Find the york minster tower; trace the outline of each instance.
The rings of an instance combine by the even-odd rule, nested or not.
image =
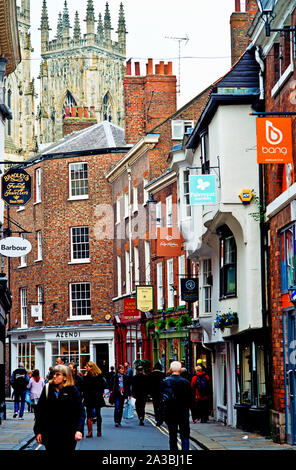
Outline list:
[[[90,118],[98,122],[105,120],[111,121],[120,126],[124,125],[123,78],[125,73],[126,45],[126,29],[123,3],[120,4],[117,31],[117,41],[112,40],[111,36],[112,26],[108,1],[103,7],[105,11],[96,15],[93,0],[86,0],[86,15],[84,21],[86,25],[86,33],[82,34],[82,27],[78,11],[75,12],[73,26],[71,24],[67,0],[64,1],[63,10],[58,13],[56,32],[55,38],[50,40],[50,26],[47,7],[47,1],[43,0],[41,22],[41,54],[42,60],[40,68],[40,102],[37,115],[39,130],[39,143],[43,144],[56,141],[63,137],[65,120],[70,117],[80,117],[82,121]],[[96,4],[102,4],[100,0]]]

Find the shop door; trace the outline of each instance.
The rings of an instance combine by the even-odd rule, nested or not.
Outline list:
[[[103,343],[101,344],[97,344],[96,347],[96,363],[101,370],[104,375],[109,371],[109,347],[108,343]]]
[[[288,434],[290,430],[291,435],[292,445],[296,444],[296,327],[295,312],[288,314],[288,320],[287,324],[288,328],[288,362],[286,365],[287,369],[286,376],[287,377],[286,384],[287,403],[290,420],[288,432]]]

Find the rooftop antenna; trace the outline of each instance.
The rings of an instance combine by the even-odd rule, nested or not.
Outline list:
[[[180,94],[181,90],[181,43],[182,41],[185,42],[185,46],[188,43],[189,39],[188,34],[186,34],[186,37],[170,37],[166,36],[165,38],[167,39],[171,39],[177,41],[178,41],[178,47],[179,51],[178,58],[178,80],[177,93]]]

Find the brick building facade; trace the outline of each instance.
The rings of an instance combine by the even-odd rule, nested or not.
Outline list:
[[[296,123],[295,116],[291,116],[293,161],[286,164],[280,164],[272,163],[263,165],[264,185],[264,207],[266,211],[266,243],[269,249],[268,283],[269,293],[269,299],[267,307],[269,311],[268,319],[271,332],[272,356],[272,384],[273,388],[272,411],[273,439],[279,442],[289,442],[296,443],[295,430],[296,413],[292,390],[294,379],[293,372],[295,368],[293,359],[295,327],[294,320],[294,307],[289,298],[289,288],[295,284],[294,234],[296,217],[295,212],[295,201],[296,189],[294,172],[295,162],[295,139]],[[287,117],[284,113],[295,112],[295,46],[293,35],[287,32],[267,36],[263,22],[257,13],[249,33],[259,50],[264,64],[265,84],[264,88],[265,98],[265,111],[270,122],[278,113],[283,113],[281,117]],[[295,27],[296,21],[296,1],[290,2],[288,8],[286,3],[280,0],[276,4],[271,28]]]
[[[25,257],[12,259],[10,268],[11,288],[14,301],[11,316],[11,353],[12,369],[21,359],[29,371],[37,367],[43,377],[58,355],[64,355],[67,360],[77,362],[80,370],[84,370],[87,360],[95,360],[105,372],[114,362],[114,329],[111,320],[112,310],[113,258],[113,235],[107,230],[111,225],[101,223],[105,214],[112,219],[112,194],[104,174],[128,149],[124,143],[124,131],[107,121],[68,136],[30,161],[26,171],[31,175],[34,189],[31,199],[25,206],[10,210],[11,231],[16,221],[24,230],[26,238],[32,243],[32,251]]]

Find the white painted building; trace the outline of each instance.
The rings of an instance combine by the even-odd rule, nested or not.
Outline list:
[[[209,100],[195,128],[183,148],[172,149],[171,165],[178,175],[180,226],[191,260],[199,262],[199,322],[202,333],[202,344],[212,352],[213,409],[215,418],[233,426],[239,425],[244,428],[245,421],[257,428],[257,417],[264,415],[267,394],[266,389],[264,355],[264,334],[262,318],[261,279],[261,255],[259,209],[257,199],[260,193],[256,146],[256,119],[250,115],[259,97],[259,66],[256,61],[254,51],[251,47],[232,68],[229,73],[215,84]],[[190,205],[193,184],[187,185],[192,175],[216,174],[216,205]],[[226,313],[238,318],[238,323],[222,329],[215,327],[216,320]],[[243,203],[239,195],[247,189],[255,196],[249,204]]]

